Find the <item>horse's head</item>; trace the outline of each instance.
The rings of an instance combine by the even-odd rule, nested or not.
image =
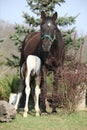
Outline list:
[[[41,13],[42,24],[41,22],[41,36],[42,44],[42,48],[44,52],[49,52],[51,47],[51,46],[56,38],[56,33],[57,27],[55,23],[55,21],[57,18],[57,12],[54,13],[52,17],[46,16],[45,12],[43,10]]]

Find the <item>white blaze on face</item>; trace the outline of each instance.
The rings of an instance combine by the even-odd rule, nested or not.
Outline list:
[[[48,24],[49,28],[51,25],[51,23],[49,21]]]

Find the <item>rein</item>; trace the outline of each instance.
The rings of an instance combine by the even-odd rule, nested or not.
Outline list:
[[[42,39],[49,38],[49,39],[51,42],[52,44],[56,38],[56,35],[54,35],[53,39],[50,35],[44,34],[46,35],[42,35],[41,38]]]

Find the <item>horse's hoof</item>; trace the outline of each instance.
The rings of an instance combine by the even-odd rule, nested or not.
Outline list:
[[[27,113],[24,113],[23,116],[24,117],[26,118],[27,117]]]
[[[39,115],[40,117],[40,113],[36,113],[37,118]]]
[[[44,111],[40,114],[43,115],[47,115],[48,114],[47,111]]]
[[[56,110],[51,112],[53,113],[51,114],[55,114],[56,116],[57,112]]]

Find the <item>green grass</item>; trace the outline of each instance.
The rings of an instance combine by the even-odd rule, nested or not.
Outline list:
[[[22,115],[24,113],[21,113],[17,114],[16,118],[11,121],[13,122],[1,123],[0,124],[0,130],[87,130],[87,112],[85,111],[80,111],[82,112],[78,112],[68,115],[70,114],[66,114],[60,113],[56,115],[51,114],[45,115],[43,115],[39,117],[35,117],[35,115],[31,113],[30,115],[29,113],[27,118],[23,118]]]

